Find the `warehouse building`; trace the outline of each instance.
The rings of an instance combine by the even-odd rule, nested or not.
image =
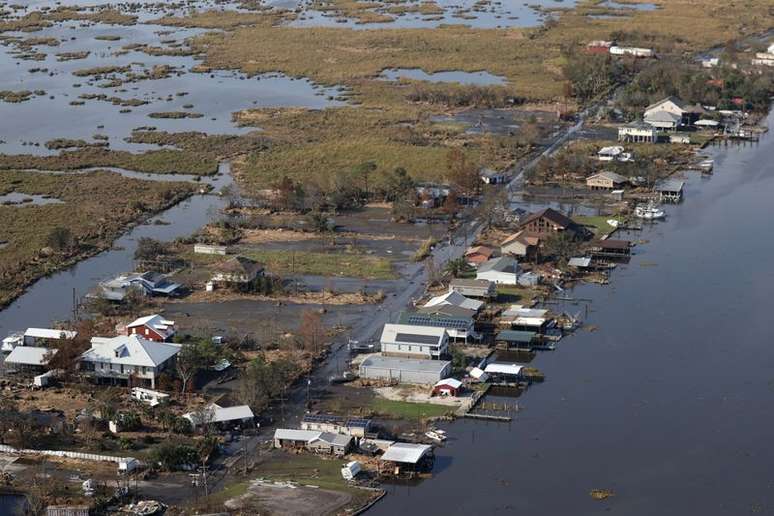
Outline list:
[[[365,359],[359,367],[359,374],[361,378],[379,380],[396,381],[401,383],[433,385],[441,379],[449,377],[451,372],[451,361],[412,359],[374,355]]]

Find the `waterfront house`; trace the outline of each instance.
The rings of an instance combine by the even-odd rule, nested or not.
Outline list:
[[[441,305],[436,307],[422,308],[414,312],[405,311],[400,314],[398,320],[399,324],[435,327],[439,327],[445,329],[450,339],[466,342],[470,339],[478,340],[481,336],[476,333],[474,329],[475,323],[474,317],[476,312],[472,310],[466,309],[451,305]]]
[[[362,418],[352,418],[328,414],[305,414],[301,422],[301,429],[306,430],[334,433],[346,435],[359,438],[364,438],[369,431],[372,423],[370,419]]]
[[[568,232],[573,234],[573,238],[586,238],[589,232],[584,228],[565,215],[551,208],[547,208],[530,215],[523,220],[520,225],[520,229],[524,230],[526,234],[545,238],[551,235],[561,232]]]
[[[496,287],[494,283],[488,280],[478,279],[467,279],[458,278],[451,280],[449,286],[449,292],[456,292],[466,297],[489,299],[496,296]]]
[[[609,258],[628,258],[631,254],[631,242],[626,240],[606,239],[590,243],[589,250],[594,257]]]
[[[504,311],[500,320],[500,324],[508,327],[513,330],[527,331],[539,334],[543,334],[550,324],[551,320],[548,316],[548,310],[523,307],[522,305],[513,305]]]
[[[620,188],[629,181],[627,178],[611,171],[603,171],[589,176],[586,180],[586,185],[593,190],[612,190]]]
[[[517,260],[510,256],[502,256],[488,261],[479,266],[476,276],[477,279],[483,279],[491,281],[499,285],[517,285],[520,270]]]
[[[503,345],[507,348],[531,349],[537,338],[537,333],[532,331],[508,330],[501,330],[495,336],[495,343],[499,345]]]
[[[658,195],[661,202],[669,202],[676,203],[681,201],[683,197],[683,192],[684,182],[679,180],[671,179],[667,179],[656,184],[655,190]]]
[[[502,253],[514,256],[518,258],[530,258],[535,256],[540,246],[540,237],[528,234],[527,230],[521,230],[506,238],[501,244],[501,249]]]
[[[174,360],[180,349],[180,345],[147,340],[137,335],[122,335],[113,338],[94,337],[91,341],[92,347],[81,355],[80,361],[82,370],[99,382],[108,382],[121,385],[137,384],[155,389],[158,375],[174,366]]]
[[[143,337],[144,339],[159,342],[170,342],[175,334],[175,325],[174,321],[164,319],[159,315],[155,314],[142,317],[137,319],[126,326],[126,335],[138,335]]]
[[[483,371],[494,379],[512,380],[520,377],[525,366],[519,364],[495,362],[488,363]]]
[[[71,340],[77,337],[78,333],[75,331],[62,330],[58,329],[34,328],[28,328],[23,335],[23,345],[28,346],[32,346],[47,347],[47,346],[60,341]]]
[[[641,121],[636,121],[619,127],[618,132],[618,139],[620,142],[631,143],[656,143],[658,140],[657,130],[652,126]]]
[[[252,259],[242,256],[236,256],[213,267],[213,275],[210,281],[215,284],[221,284],[245,289],[249,289],[264,272],[263,266]]]
[[[379,460],[383,463],[387,463],[397,471],[404,469],[412,471],[416,471],[431,468],[433,460],[433,449],[431,445],[397,442],[389,446]]]
[[[57,351],[56,349],[50,349],[45,347],[25,346],[18,346],[13,349],[5,359],[4,362],[5,369],[27,374],[39,374],[46,371],[49,360]]]
[[[467,264],[473,267],[477,267],[488,260],[494,257],[498,254],[496,249],[485,245],[481,245],[468,248],[465,252],[465,260]]]
[[[680,115],[665,111],[657,111],[644,116],[644,122],[661,131],[675,131],[682,124],[682,119]]]
[[[451,362],[439,360],[414,359],[372,355],[363,360],[359,367],[359,374],[360,378],[411,384],[433,385],[441,379],[450,376],[452,366]]]
[[[431,298],[423,307],[427,308],[444,305],[452,305],[478,312],[485,304],[483,301],[468,298],[456,291],[450,291],[445,294]]]
[[[182,417],[190,422],[193,428],[195,428],[205,425],[215,425],[221,428],[237,426],[245,427],[251,426],[254,419],[254,414],[248,405],[242,405],[227,407],[222,407],[213,403],[199,411],[190,412],[183,415]]]
[[[317,454],[332,455],[339,457],[343,456],[352,448],[353,440],[353,436],[329,432],[321,432],[318,436],[309,441],[307,445],[307,449]]]
[[[680,98],[673,96],[669,96],[646,107],[644,111],[644,118],[659,112],[667,112],[676,115],[680,118],[686,113],[686,105]]]
[[[449,336],[443,327],[425,326],[410,324],[395,324],[389,323],[384,326],[380,340],[382,353],[386,356],[398,356],[437,359],[444,355],[448,352],[448,346]]]
[[[180,284],[172,282],[164,275],[154,272],[145,272],[143,273],[133,273],[120,275],[110,280],[100,282],[96,291],[92,296],[110,301],[119,302],[123,302],[129,293],[133,291],[147,297],[156,296],[174,296],[180,294],[182,287]]]
[[[454,378],[448,378],[437,381],[432,391],[432,396],[448,396],[457,397],[461,391],[463,385],[461,381]]]

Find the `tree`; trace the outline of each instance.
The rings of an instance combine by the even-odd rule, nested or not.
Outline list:
[[[181,392],[185,393],[188,387],[189,382],[200,370],[213,364],[219,358],[219,350],[210,340],[206,339],[182,344],[181,349],[176,358],[176,371],[181,381]]]
[[[415,182],[403,167],[399,167],[387,174],[384,180],[384,192],[385,200],[393,202],[405,199],[414,194]]]
[[[304,310],[301,314],[298,332],[299,339],[302,349],[315,354],[319,353],[323,341],[325,336],[325,329],[323,324],[321,315],[318,311],[310,310]]]
[[[51,230],[46,240],[47,246],[50,247],[56,251],[61,252],[70,250],[73,246],[74,240],[72,233],[67,227],[56,226]]]
[[[368,198],[369,194],[369,185],[368,181],[370,174],[377,170],[377,164],[373,161],[366,161],[357,166],[355,169],[356,174],[362,177],[364,182],[364,187],[365,197]]]
[[[447,262],[444,268],[444,272],[445,272],[453,277],[458,277],[464,274],[473,268],[466,262],[464,257],[460,257]]]
[[[167,254],[167,247],[163,242],[147,237],[141,237],[138,241],[134,256],[134,260],[141,261],[154,261],[160,256]]]
[[[259,410],[268,405],[269,401],[280,393],[298,374],[298,367],[294,362],[287,359],[281,359],[268,363],[263,356],[259,356],[248,365],[241,376],[238,389],[238,395],[241,402]]]
[[[480,190],[481,180],[479,176],[478,169],[472,162],[470,162],[464,152],[457,148],[449,150],[446,160],[447,168],[447,173],[446,177],[449,182],[456,186],[459,191],[466,193],[476,193]]]
[[[553,256],[559,263],[564,264],[572,257],[578,253],[580,246],[579,242],[575,239],[573,234],[567,231],[556,232],[544,240],[544,252],[549,256]]]

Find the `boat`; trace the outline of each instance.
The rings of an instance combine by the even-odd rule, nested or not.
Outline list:
[[[445,434],[440,433],[437,431],[430,430],[425,433],[425,436],[433,440],[438,442],[442,442],[446,440],[447,438]]]
[[[647,220],[663,219],[666,215],[665,211],[657,207],[652,203],[650,203],[646,205],[639,205],[636,207],[634,212],[636,217]]]

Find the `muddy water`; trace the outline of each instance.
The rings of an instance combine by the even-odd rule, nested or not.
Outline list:
[[[373,509],[372,514],[538,514],[715,515],[770,514],[774,508],[774,452],[770,436],[774,418],[774,348],[771,341],[771,294],[774,284],[770,258],[774,252],[770,221],[774,215],[774,135],[767,135],[756,147],[715,149],[716,169],[711,179],[690,176],[684,204],[668,207],[669,219],[634,235],[648,242],[638,245],[631,263],[615,272],[609,287],[584,286],[571,295],[591,299],[588,323],[599,327],[595,332],[583,331],[561,342],[557,351],[539,354],[532,364],[546,373],[546,383],[534,386],[518,399],[522,409],[511,424],[486,424],[463,420],[449,425],[450,443],[437,451],[436,477],[414,488],[398,487]],[[593,501],[588,492],[596,488],[613,489],[615,496],[603,502]]]
[[[137,241],[144,236],[165,241],[189,235],[207,223],[225,205],[225,199],[217,195],[197,195],[152,218],[145,224],[135,227],[115,242],[113,249],[85,260],[70,268],[38,281],[24,294],[0,312],[0,335],[34,326],[44,326],[52,321],[69,319],[72,313],[73,289],[78,297],[83,296],[100,281],[124,272],[133,271],[133,257]],[[229,165],[225,163],[220,166],[219,176],[205,179],[217,191],[232,183]],[[177,180],[179,176],[157,176],[127,172],[128,176],[148,179]],[[163,220],[166,225],[154,225],[155,220]]]
[[[432,73],[428,73],[420,69],[402,68],[400,69],[390,69],[383,71],[381,75],[384,79],[394,81],[400,79],[408,79],[432,82],[447,82],[481,86],[496,85],[501,85],[506,83],[505,78],[483,71],[474,72],[448,71]]]

